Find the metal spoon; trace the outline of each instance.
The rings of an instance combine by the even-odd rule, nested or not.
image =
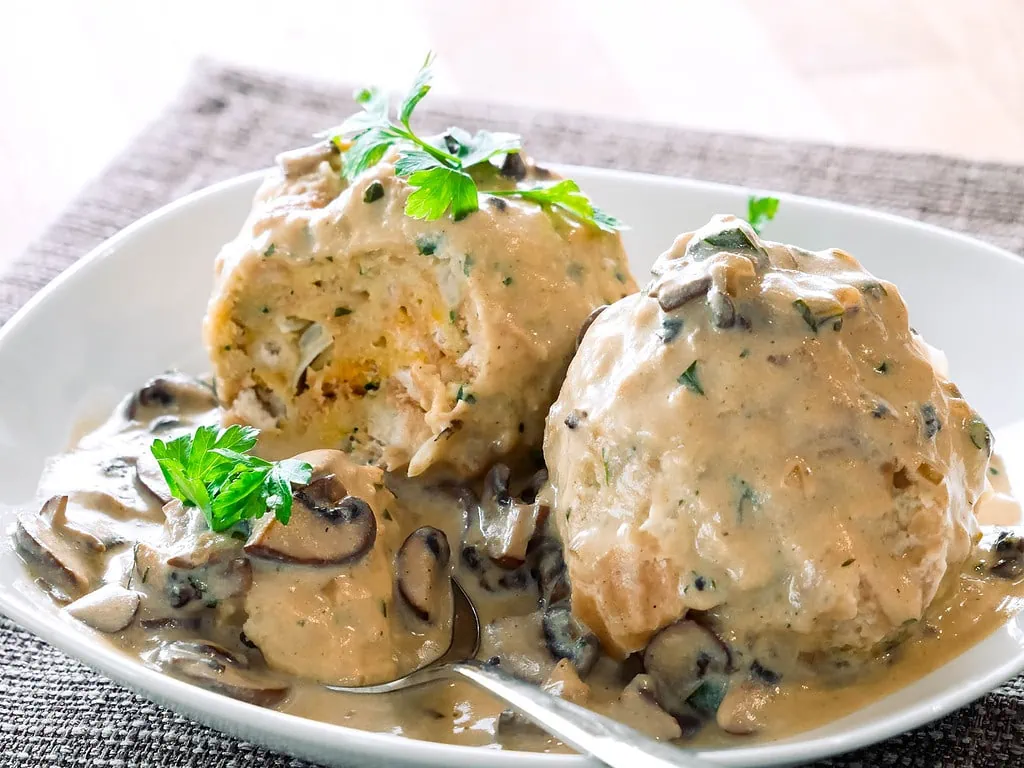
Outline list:
[[[462,679],[472,682],[513,707],[537,725],[566,744],[612,768],[710,768],[710,764],[681,749],[654,740],[632,728],[543,691],[539,688],[516,678],[495,666],[475,659],[480,643],[480,625],[477,611],[457,580],[452,579],[454,603],[453,631],[451,645],[440,658],[402,677],[386,683],[359,687],[324,686],[331,690],[347,693],[366,694],[390,693],[441,680]]]

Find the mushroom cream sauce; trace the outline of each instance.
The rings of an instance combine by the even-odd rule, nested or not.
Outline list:
[[[163,507],[161,481],[147,450],[154,437],[169,439],[217,421],[220,415],[210,388],[184,376],[157,377],[121,403],[106,423],[84,435],[73,449],[49,462],[40,484],[40,496],[56,499],[62,509],[27,510],[20,515],[14,542],[38,583],[61,605],[77,596],[121,585],[144,596],[123,627],[116,616],[75,614],[108,632],[81,627],[156,668],[238,698],[311,719],[431,741],[537,751],[567,751],[565,747],[508,712],[488,695],[464,683],[442,683],[396,694],[368,697],[330,692],[313,681],[269,670],[241,627],[245,588],[262,579],[254,569],[276,572],[263,589],[278,592],[280,606],[303,592],[303,579],[316,578],[314,566],[251,564],[243,555],[240,541],[181,528],[178,502]],[[685,738],[687,743],[730,745],[779,738],[832,721],[916,680],[984,638],[1020,608],[1024,595],[1020,578],[993,578],[993,555],[971,556],[959,578],[959,589],[930,609],[923,631],[883,655],[857,678],[836,684],[773,686],[757,719],[765,725],[756,736],[733,736],[716,728],[713,719],[701,729],[683,733],[678,722],[661,711],[634,681],[641,670],[635,656],[620,663],[600,654],[573,661],[592,667],[583,682],[568,661],[555,662],[551,633],[537,609],[539,593],[553,590],[550,573],[562,567],[559,547],[546,527],[544,541],[519,568],[500,568],[483,556],[467,527],[467,490],[441,489],[389,474],[384,488],[366,494],[393,494],[388,517],[400,522],[388,540],[397,541],[421,525],[435,526],[452,542],[466,541],[453,569],[479,609],[484,630],[481,658],[499,657],[504,667],[565,697],[608,714],[660,738]],[[392,654],[374,643],[290,648],[308,657],[327,658],[342,651],[369,678],[394,671],[395,659],[406,666],[443,648],[447,624],[394,640]],[[381,631],[381,602],[356,599],[344,617],[345,630]],[[194,562],[178,562],[186,576],[176,589],[172,577],[144,564],[148,547],[166,555],[169,547]],[[353,585],[391,597],[390,580],[363,563],[348,570]],[[486,497],[501,493],[502,478],[492,472],[471,505],[486,511]],[[997,458],[991,470],[1004,521],[1010,496]],[[280,615],[276,630],[285,643],[293,640],[288,622],[301,622],[302,604]],[[290,455],[287,445],[262,444],[266,459]],[[527,507],[528,491],[511,505]],[[1019,567],[1011,555],[1002,567]]]

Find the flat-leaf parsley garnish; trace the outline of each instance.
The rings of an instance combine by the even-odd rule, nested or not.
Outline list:
[[[748,212],[747,219],[756,234],[761,234],[761,230],[766,223],[774,218],[778,210],[780,200],[773,197],[766,197],[750,196],[748,199]]]
[[[256,444],[259,430],[246,426],[234,425],[223,429],[212,426],[199,427],[193,435],[184,435],[168,442],[158,439],[152,442],[151,451],[157,462],[173,496],[189,507],[197,507],[202,511],[210,529],[217,532],[225,531],[243,520],[262,517],[268,511],[274,514],[281,523],[287,524],[290,519],[293,498],[292,485],[309,483],[313,469],[308,463],[292,459],[275,462],[266,461],[248,453]]]
[[[380,161],[391,147],[398,148],[395,175],[405,179],[414,190],[406,201],[405,214],[416,219],[437,220],[450,211],[456,222],[479,209],[479,187],[470,171],[475,167],[494,163],[508,155],[521,152],[521,137],[513,133],[481,131],[471,134],[459,128],[451,128],[441,136],[423,138],[411,128],[411,118],[417,106],[431,90],[433,55],[428,55],[411,88],[399,105],[397,122],[391,119],[388,97],[377,88],[365,88],[356,92],[355,99],[363,110],[351,116],[339,126],[319,135],[329,138],[343,154],[342,173],[349,181]],[[609,231],[625,228],[622,222],[595,207],[572,180],[563,180],[550,185],[537,185],[529,189],[485,190],[486,194],[530,200],[544,207],[554,207],[582,221]]]

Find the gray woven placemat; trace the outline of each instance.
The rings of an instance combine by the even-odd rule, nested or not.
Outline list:
[[[524,133],[530,153],[547,159],[744,184],[829,198],[889,211],[967,232],[1024,255],[1024,167],[972,162],[958,159],[773,141],[449,101],[432,97],[418,112],[438,129],[447,124],[500,128]],[[175,105],[129,147],[0,281],[0,323],[6,320],[29,296],[93,246],[142,215],[187,192],[238,173],[267,165],[276,151],[300,143],[350,110],[349,89],[203,64]],[[232,768],[249,765],[298,768],[309,765],[227,737],[156,706],[97,675],[4,619],[0,619],[0,766],[68,766],[182,768]],[[1024,765],[1024,680],[1023,676],[968,707],[932,725],[822,765],[848,768],[901,767],[999,768]]]

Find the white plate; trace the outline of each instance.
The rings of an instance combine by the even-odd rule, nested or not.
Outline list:
[[[85,414],[97,415],[119,395],[170,366],[201,373],[204,367],[199,328],[211,282],[211,262],[220,245],[237,233],[260,175],[252,174],[198,192],[141,220],[102,245],[40,293],[0,331],[0,503],[14,504],[31,499],[45,457],[64,448],[74,424]],[[839,245],[859,257],[871,271],[900,285],[907,299],[915,327],[948,354],[955,381],[995,429],[1024,419],[1024,326],[1018,313],[1024,292],[1024,261],[994,247],[934,227],[825,202],[784,195],[778,219],[767,226],[766,236],[815,249]],[[162,676],[79,631],[39,594],[6,543],[0,547],[0,610],[51,643],[155,701],[252,742],[328,764],[516,767],[584,765],[579,757],[533,755],[437,745],[327,725],[244,704]],[[703,757],[727,766],[764,766],[802,762],[860,747],[929,721],[969,702],[1024,669],[1024,618],[1018,616],[989,638],[933,674],[874,705],[823,728],[772,744],[704,752]],[[565,169],[605,207],[633,225],[625,237],[639,281],[677,233],[699,226],[715,212],[745,213],[747,190],[691,181],[579,168]]]

